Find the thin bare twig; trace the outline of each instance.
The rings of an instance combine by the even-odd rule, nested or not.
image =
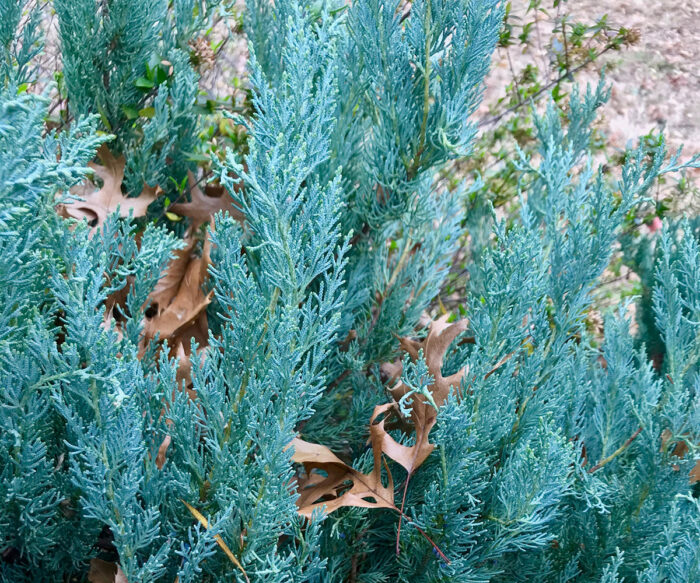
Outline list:
[[[597,471],[606,465],[627,449],[643,430],[641,425],[634,433],[630,438],[629,438],[614,452],[610,455],[599,462],[588,470],[588,473],[591,474]]]
[[[477,125],[480,128],[497,123],[506,116],[518,110],[525,105],[529,103],[561,82],[568,79],[593,62],[598,58],[609,51],[617,47],[617,43],[609,43],[605,48],[595,55],[587,58],[584,62],[544,86],[530,97],[530,100],[521,102],[510,107],[497,115],[480,120]]]

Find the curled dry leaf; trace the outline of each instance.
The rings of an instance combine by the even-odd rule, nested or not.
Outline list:
[[[372,439],[374,465],[372,471],[367,474],[361,473],[343,462],[326,446],[310,443],[297,438],[292,441],[289,446],[294,448],[293,461],[303,465],[305,474],[299,481],[299,498],[297,502],[299,513],[310,518],[314,510],[324,508],[327,514],[345,506],[372,508],[385,508],[397,510],[394,501],[394,485],[392,476],[386,463],[382,458],[381,445],[378,440]],[[386,469],[388,482],[386,486],[382,483],[382,466]]]
[[[91,583],[128,583],[127,579],[120,567],[115,563],[105,561],[95,558],[90,561],[90,567],[88,575],[88,581]]]
[[[191,235],[185,239],[186,247],[175,252],[152,292],[147,298],[143,332],[140,345],[140,353],[143,354],[149,342],[157,336],[162,340],[167,340],[169,347],[170,357],[177,357],[179,361],[177,373],[177,384],[181,387],[183,379],[189,386],[191,369],[190,356],[192,337],[201,346],[206,346],[208,339],[208,324],[205,307],[211,302],[212,293],[206,294],[201,289],[207,278],[210,261],[210,244],[208,240],[203,244],[201,255],[196,252],[197,242]],[[115,322],[115,330],[121,339],[122,333],[121,326],[123,319],[127,295],[133,284],[133,276],[128,276],[125,286],[109,295],[105,302],[105,314],[102,325],[107,329]]]
[[[411,395],[411,421],[415,431],[415,444],[409,447],[399,444],[386,432],[385,423],[390,414],[399,415],[398,402],[411,388],[400,380],[402,369],[401,360],[396,362],[383,365],[383,371],[395,384],[389,389],[396,402],[375,407],[370,423],[372,428],[381,438],[381,447],[385,454],[405,468],[410,475],[423,463],[434,449],[434,445],[429,443],[428,436],[437,419],[437,411],[424,395],[418,394]],[[451,324],[447,322],[448,316],[444,316],[430,324],[429,332],[426,338],[421,342],[410,339],[400,339],[401,347],[413,360],[417,360],[421,348],[428,368],[434,380],[430,388],[434,402],[439,407],[445,402],[453,388],[458,388],[467,371],[466,367],[447,377],[442,376],[442,367],[445,354],[451,343],[468,328],[468,320],[461,320]]]
[[[111,293],[105,300],[105,309],[107,313],[110,313],[115,320],[119,320],[123,315],[123,311],[125,307],[129,292],[134,282],[134,276],[129,274],[126,278],[125,285],[119,289]],[[108,277],[107,279],[107,283],[111,283]]]
[[[395,402],[376,407],[370,421],[370,440],[373,452],[374,464],[372,472],[364,474],[347,465],[326,447],[295,438],[289,445],[294,447],[293,461],[303,465],[305,474],[299,481],[299,495],[298,503],[300,515],[310,516],[315,509],[324,507],[327,514],[343,506],[350,506],[374,508],[387,508],[401,512],[394,503],[394,490],[393,477],[381,454],[386,455],[404,467],[410,475],[422,464],[435,447],[428,442],[428,435],[437,418],[437,410],[420,395],[415,395],[412,404],[411,420],[416,433],[416,444],[410,447],[399,444],[387,432],[385,422],[390,414],[398,414],[398,400],[410,390],[400,381],[401,367],[400,362],[385,365],[383,372],[396,383],[392,390]],[[452,387],[458,387],[467,369],[443,378],[441,370],[445,353],[453,340],[467,328],[466,319],[450,325],[445,317],[432,323],[428,336],[423,342],[401,338],[401,347],[415,359],[422,348],[427,365],[435,380],[432,388],[434,401],[439,406],[446,400]],[[388,486],[382,483],[382,466],[387,470]]]
[[[429,332],[425,340],[400,339],[402,349],[416,361],[422,348],[428,369],[434,380],[431,389],[433,404],[420,394],[412,394],[410,420],[416,435],[414,446],[406,446],[399,443],[387,433],[386,422],[391,415],[400,417],[398,401],[412,389],[400,380],[402,369],[401,360],[384,366],[381,371],[394,385],[391,389],[394,402],[375,407],[370,422],[370,440],[374,462],[372,471],[366,475],[343,462],[328,447],[295,439],[288,445],[294,449],[292,460],[304,466],[304,474],[298,481],[298,504],[300,514],[309,518],[316,509],[325,508],[326,514],[345,506],[391,509],[399,513],[400,519],[397,534],[397,550],[398,554],[401,522],[405,515],[403,508],[410,479],[415,470],[426,460],[435,447],[427,438],[437,419],[437,407],[443,405],[454,388],[459,388],[467,371],[466,367],[446,378],[442,373],[443,359],[450,345],[469,326],[465,319],[449,325],[445,316],[431,323]],[[394,502],[394,484],[392,474],[382,455],[388,456],[408,471],[400,509]],[[449,561],[430,538],[420,528],[416,527],[444,560]],[[385,487],[382,480],[382,467],[387,471],[388,483]],[[494,367],[499,367],[512,355],[508,355]]]
[[[192,219],[192,229],[195,230],[204,223],[209,222],[218,211],[228,211],[233,218],[242,223],[244,219],[244,215],[223,186],[211,184],[206,185],[203,191],[199,186],[192,173],[188,171],[188,182],[190,190],[191,202],[176,203],[169,206],[167,211]]]
[[[429,373],[434,379],[430,389],[433,403],[429,402],[425,395],[414,393],[411,397],[411,420],[415,433],[415,443],[410,446],[401,445],[387,432],[385,424],[389,414],[400,415],[398,404],[401,398],[408,394],[411,388],[400,379],[402,365],[400,360],[384,367],[383,373],[396,383],[390,389],[395,402],[375,407],[370,423],[373,439],[379,441],[383,452],[406,470],[408,474],[405,481],[396,540],[396,550],[398,554],[404,505],[410,480],[416,469],[422,465],[435,448],[429,441],[429,434],[437,420],[438,409],[445,402],[453,388],[458,389],[467,371],[466,367],[447,377],[442,376],[442,368],[444,357],[450,345],[468,326],[468,321],[464,319],[451,324],[447,323],[448,314],[431,323],[427,337],[421,342],[410,339],[400,339],[401,347],[414,361],[418,359],[421,348]]]
[[[380,433],[371,426],[370,431],[373,455],[373,470],[367,474],[361,473],[343,462],[325,446],[314,444],[295,438],[287,447],[294,447],[293,461],[303,465],[306,474],[298,481],[300,497],[297,502],[300,514],[310,519],[315,509],[324,509],[327,514],[341,507],[384,508],[398,512],[402,519],[405,516],[402,509],[397,508],[394,502],[394,482],[389,468],[382,456]],[[449,565],[449,560],[423,530],[415,525],[420,534],[431,544],[437,554]],[[386,470],[387,484],[385,487],[382,480],[382,467]]]
[[[383,375],[389,378],[391,383],[396,383],[389,389],[395,402],[375,407],[370,423],[373,441],[379,441],[384,454],[406,469],[408,474],[404,484],[396,542],[396,551],[398,555],[401,529],[401,523],[409,482],[416,469],[422,465],[436,447],[429,442],[429,434],[437,420],[438,408],[444,404],[453,389],[457,390],[455,397],[460,398],[459,388],[468,370],[466,366],[455,373],[446,377],[441,373],[445,355],[452,342],[469,327],[466,318],[452,324],[448,323],[449,313],[431,323],[427,337],[422,341],[400,338],[400,346],[414,361],[418,359],[421,349],[430,375],[434,378],[430,390],[432,402],[427,399],[425,395],[413,393],[411,397],[411,412],[410,419],[415,432],[415,443],[410,446],[401,445],[387,432],[386,423],[389,416],[393,415],[400,418],[399,401],[413,389],[401,380],[402,366],[401,360],[386,364],[382,368]],[[485,378],[491,375],[513,356],[514,351],[504,357],[486,374]],[[475,342],[472,337],[465,342]]]
[[[200,257],[195,252],[196,241],[190,237],[185,248],[175,252],[175,257],[171,260],[154,290],[149,296],[141,348],[142,352],[151,340],[157,336],[162,340],[167,340],[170,347],[170,355],[180,357],[180,367],[178,371],[178,381],[185,379],[189,385],[190,357],[190,342],[193,337],[200,346],[206,346],[208,339],[208,325],[206,308],[211,301],[213,291],[205,294],[202,288],[206,280],[210,257],[209,253],[210,245],[208,239],[204,244]]]
[[[102,164],[89,163],[88,165],[101,180],[103,184],[101,188],[95,185],[91,180],[87,179],[80,185],[71,189],[71,193],[83,199],[70,201],[59,206],[59,213],[66,218],[85,219],[94,230],[100,227],[105,221],[107,216],[119,209],[120,217],[127,217],[131,211],[134,217],[144,216],[149,205],[157,198],[159,188],[146,186],[138,197],[129,198],[123,195],[121,188],[124,176],[125,160],[123,156],[115,157],[104,143],[99,149],[97,154]]]
[[[159,447],[156,458],[156,467],[160,470],[165,466],[167,450],[172,442],[172,438],[170,435],[166,435],[163,441]]]

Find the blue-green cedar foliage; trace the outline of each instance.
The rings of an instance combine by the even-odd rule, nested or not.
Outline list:
[[[357,468],[371,470],[366,428],[373,406],[389,399],[377,365],[399,355],[397,336],[416,334],[419,318],[438,291],[459,239],[460,195],[436,189],[433,176],[448,159],[468,154],[474,131],[468,117],[476,109],[503,13],[498,1],[418,0],[406,15],[395,1],[359,0],[347,8],[251,1],[247,11],[253,115],[246,121],[250,150],[243,160],[232,151],[216,164],[217,173],[246,216],[245,227],[220,214],[211,230],[212,333],[207,347],[192,357],[193,398],[177,387],[175,363],[152,350],[138,353],[144,302],[178,243],[175,237],[151,225],[140,232],[128,221],[112,218],[92,237],[84,224],[70,225],[53,212],[64,191],[82,179],[97,147],[108,138],[94,133],[98,122],[113,129],[138,181],[159,174],[168,152],[180,151],[197,85],[183,48],[207,15],[204,4],[116,1],[102,3],[57,1],[67,86],[77,120],[66,133],[44,133],[45,101],[23,89],[30,65],[18,33],[22,3],[0,3],[3,65],[0,101],[0,528],[0,577],[5,581],[83,580],[93,557],[117,562],[130,582],[260,581],[685,582],[700,580],[700,506],[688,476],[700,441],[700,248],[688,221],[669,225],[657,241],[650,302],[666,357],[657,371],[630,328],[625,305],[607,318],[601,346],[584,326],[594,287],[610,260],[622,222],[659,176],[683,166],[662,148],[630,151],[618,181],[612,183],[586,154],[592,120],[606,96],[604,85],[572,96],[566,124],[552,107],[537,119],[538,154],[516,159],[523,192],[520,215],[513,225],[498,221],[471,277],[468,342],[456,342],[445,356],[444,375],[466,367],[464,382],[441,409],[431,439],[436,449],[412,477],[406,492],[404,524],[396,553],[397,513],[348,507],[307,521],[296,514],[296,472],[287,446],[295,435],[327,445]],[[134,84],[154,51],[173,63],[174,78],[148,98],[156,114],[130,133],[117,131],[126,114],[120,106],[145,96]],[[119,331],[103,314],[108,296],[128,289]],[[416,386],[425,366],[406,361],[404,382]],[[402,467],[389,461],[399,499],[406,477]],[[185,502],[208,518],[207,528],[193,517]],[[167,435],[171,441],[162,464],[157,454]],[[391,434],[408,445],[412,437],[397,429]]]
[[[42,136],[46,102],[33,96],[5,90],[0,97],[0,139],[3,149],[3,164],[0,176],[2,309],[0,315],[0,377],[2,381],[2,508],[0,522],[4,551],[15,548],[17,554],[2,562],[2,578],[8,581],[54,580],[72,572],[81,573],[94,552],[95,536],[108,524],[116,538],[128,537],[124,548],[133,549],[132,565],[139,560],[139,545],[148,539],[157,515],[144,514],[138,490],[153,492],[152,486],[145,485],[143,464],[149,453],[142,413],[149,397],[158,402],[153,384],[144,377],[133,342],[118,339],[115,330],[103,326],[102,306],[107,295],[125,286],[127,277],[143,273],[144,281],[131,289],[128,305],[138,312],[175,244],[164,232],[148,229],[138,250],[128,225],[111,221],[101,236],[90,239],[84,225],[70,232],[54,210],[56,192],[82,180],[98,145],[106,140],[95,135],[95,119],[87,118],[66,134]],[[134,574],[150,567],[132,567]]]
[[[196,146],[197,118],[195,107],[198,88],[198,76],[191,62],[189,41],[201,34],[206,29],[219,2],[215,0],[185,0],[169,1],[111,0],[105,3],[94,0],[55,0],[54,5],[59,23],[64,75],[70,113],[77,117],[89,114],[99,115],[103,128],[117,136],[114,146],[127,157],[125,183],[128,194],[137,195],[146,184],[172,191],[174,182],[180,183],[191,164],[190,158]]]
[[[31,61],[38,53],[41,47],[39,21],[41,17],[41,11],[36,5],[28,12],[29,4],[26,0],[1,0],[0,5],[0,14],[2,18],[0,22],[0,75],[3,81],[3,86],[9,83],[20,85],[29,81],[31,76]]]

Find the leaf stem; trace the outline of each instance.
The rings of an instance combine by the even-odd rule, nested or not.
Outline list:
[[[409,482],[412,474],[408,473],[405,481],[402,498],[401,505],[399,512],[399,521],[397,530],[396,541],[396,548],[395,548],[397,557],[400,553],[400,537],[402,524],[402,520],[404,515],[404,511],[405,503],[407,492]]]

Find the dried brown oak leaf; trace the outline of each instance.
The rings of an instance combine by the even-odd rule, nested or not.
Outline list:
[[[117,564],[95,558],[90,561],[90,567],[88,575],[88,581],[91,583],[128,583],[127,579],[123,572]]]
[[[177,251],[165,270],[155,288],[149,296],[141,344],[142,353],[157,334],[160,340],[167,340],[170,350],[170,357],[180,357],[180,366],[178,370],[178,381],[185,380],[189,385],[191,338],[201,346],[206,346],[208,341],[208,324],[206,308],[211,301],[213,291],[205,294],[202,288],[206,280],[208,267],[210,263],[210,244],[208,240],[204,243],[201,256],[195,254],[196,240],[190,237],[185,248]]]
[[[190,238],[186,247],[175,252],[175,256],[170,262],[163,275],[148,299],[147,319],[144,329],[144,339],[150,342],[158,333],[161,340],[182,341],[186,331],[199,342],[206,342],[207,325],[205,308],[211,302],[212,292],[205,294],[202,287],[206,280],[209,263],[209,241],[205,242],[201,257],[194,252],[195,240]],[[173,346],[177,343],[172,341]]]
[[[398,401],[412,389],[399,379],[402,371],[401,360],[383,365],[382,370],[395,384],[390,390],[395,402],[375,407],[370,424],[381,440],[381,449],[389,457],[405,468],[410,476],[427,458],[435,447],[428,440],[429,434],[437,419],[437,410],[422,394],[411,395],[411,421],[416,434],[414,446],[401,445],[386,432],[385,424],[390,414],[398,415]],[[400,339],[401,347],[413,360],[417,359],[421,348],[429,371],[434,379],[430,389],[434,403],[439,407],[446,401],[452,389],[459,389],[461,382],[467,371],[466,367],[453,374],[446,377],[442,375],[443,360],[446,352],[452,342],[467,329],[468,324],[467,320],[461,320],[451,324],[447,322],[448,316],[444,316],[430,324],[429,335],[421,342],[410,339]]]
[[[205,186],[204,191],[198,186],[193,174],[188,171],[188,182],[190,189],[191,202],[175,203],[168,207],[168,211],[191,219],[193,231],[204,223],[209,222],[218,211],[228,211],[233,218],[242,223],[245,217],[224,187],[219,185],[209,184]]]
[[[434,379],[430,389],[432,403],[425,395],[414,393],[410,396],[411,420],[415,433],[415,443],[410,446],[401,445],[388,433],[385,425],[388,418],[393,415],[400,418],[399,400],[410,392],[411,388],[401,380],[402,366],[401,360],[383,365],[382,372],[394,386],[390,388],[394,402],[375,407],[370,422],[370,427],[374,440],[380,442],[382,452],[408,471],[399,512],[400,516],[396,540],[396,551],[398,555],[404,506],[409,483],[414,472],[422,465],[436,447],[429,442],[429,434],[437,420],[438,408],[443,405],[453,390],[459,390],[463,379],[469,368],[464,367],[455,373],[446,377],[442,373],[443,360],[451,343],[468,328],[468,321],[464,319],[451,324],[447,322],[450,315],[446,315],[430,323],[430,329],[425,339],[421,341],[405,338],[400,339],[401,348],[416,362],[421,349],[429,372]],[[515,353],[511,353],[502,359],[486,376],[488,376],[506,362]],[[459,392],[455,395],[459,399]]]
[[[119,209],[120,217],[127,217],[131,211],[134,217],[144,216],[148,207],[157,197],[158,188],[146,186],[138,197],[125,197],[121,189],[124,176],[125,160],[123,156],[115,157],[104,143],[96,153],[102,165],[91,162],[88,165],[101,180],[103,184],[101,188],[95,185],[91,180],[87,179],[80,185],[71,189],[71,193],[84,200],[72,200],[61,205],[58,212],[66,218],[85,219],[93,229],[99,228],[105,221],[107,216]]]
[[[373,471],[364,475],[343,462],[327,447],[296,439],[289,444],[295,448],[292,460],[303,465],[306,474],[299,482],[299,513],[309,517],[315,509],[325,506],[327,514],[343,506],[387,508],[401,512],[394,503],[393,479],[389,469],[382,457],[383,453],[404,467],[410,475],[422,464],[435,447],[428,442],[428,435],[437,418],[437,410],[420,395],[413,396],[411,419],[416,433],[416,444],[410,447],[399,444],[387,432],[385,426],[386,416],[378,421],[379,416],[392,412],[398,414],[398,400],[410,390],[399,380],[391,390],[396,402],[375,407],[370,423],[370,438],[374,460]],[[435,380],[432,389],[434,402],[439,406],[446,400],[452,387],[459,387],[466,369],[444,378],[441,371],[444,355],[452,341],[467,328],[467,321],[463,320],[453,324],[447,324],[447,316],[432,322],[427,338],[421,342],[401,338],[401,347],[415,359],[422,348],[427,365]],[[385,365],[384,372],[395,381],[401,376],[401,361]],[[383,466],[387,470],[388,485],[384,487],[381,476]]]
[[[302,464],[306,473],[298,482],[298,490],[300,497],[297,501],[299,514],[310,518],[315,510],[323,508],[327,514],[342,507],[384,508],[396,511],[402,518],[405,516],[402,509],[397,508],[394,502],[394,482],[389,468],[382,456],[381,445],[381,435],[375,426],[370,426],[370,436],[373,454],[373,469],[368,475],[358,471],[343,462],[325,446],[310,443],[297,438],[288,445],[294,448],[293,461]],[[448,559],[424,531],[415,525],[417,529],[433,547],[440,557],[449,564]],[[382,483],[382,467],[387,471],[387,486]]]
[[[358,471],[343,462],[327,447],[296,438],[289,445],[294,448],[293,461],[302,464],[306,475],[300,480],[298,489],[300,496],[297,502],[299,513],[310,518],[313,511],[324,507],[327,514],[346,506],[369,508],[385,508],[397,510],[394,501],[394,483],[389,469],[382,457],[378,436],[374,435],[372,440],[374,465],[372,471],[368,475]],[[387,486],[382,483],[382,466],[386,469],[388,480]]]

